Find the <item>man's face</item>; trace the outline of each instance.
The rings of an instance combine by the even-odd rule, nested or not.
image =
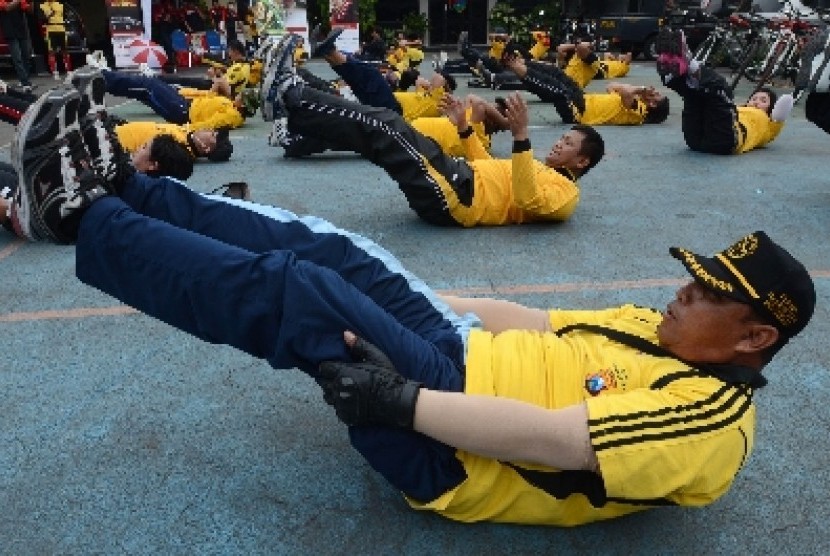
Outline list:
[[[442,75],[438,73],[434,73],[430,78],[429,85],[432,90],[440,89],[444,88],[446,84],[446,80]]]
[[[643,92],[642,98],[645,103],[649,108],[653,108],[664,98],[665,98],[663,94],[652,87],[648,87],[644,93]]]
[[[552,168],[565,168],[580,171],[587,166],[589,162],[588,158],[580,153],[584,136],[582,132],[575,130],[569,130],[553,145],[550,151],[545,158],[545,164]]]
[[[709,290],[694,280],[677,290],[675,299],[669,303],[663,315],[663,319],[657,329],[659,344],[683,360],[712,363],[727,363],[733,361],[737,352],[736,345],[747,336],[752,320],[753,312],[749,305],[734,300]]]
[[[197,156],[206,156],[216,148],[217,140],[217,132],[214,130],[205,129],[203,130],[198,130],[193,132],[192,137],[197,152]]]
[[[154,171],[157,167],[157,163],[151,159],[150,154],[153,140],[151,139],[134,151],[131,156],[131,160],[134,167],[140,172],[146,173]]]
[[[765,92],[755,92],[750,98],[747,102],[746,106],[754,107],[762,110],[767,113],[769,113],[771,104],[769,94]]]

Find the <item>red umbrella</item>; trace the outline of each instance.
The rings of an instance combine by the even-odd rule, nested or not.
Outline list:
[[[167,57],[163,48],[155,42],[143,39],[135,39],[128,45],[131,58],[137,63],[145,63],[150,67],[160,68],[167,63]]]

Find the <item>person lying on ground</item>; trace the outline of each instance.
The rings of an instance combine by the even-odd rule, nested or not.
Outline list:
[[[692,276],[661,311],[629,305],[598,310],[542,311],[506,302],[449,298],[450,306],[379,246],[320,220],[240,201],[224,201],[199,195],[173,180],[123,172],[105,176],[91,163],[90,154],[77,125],[37,127],[31,121],[64,117],[77,105],[77,91],[46,95],[30,109],[36,114],[22,123],[12,151],[24,176],[12,207],[12,220],[33,240],[75,243],[77,278],[144,313],[207,342],[231,345],[280,369],[298,368],[316,379],[339,418],[347,424],[351,445],[416,508],[464,522],[487,521],[572,526],[663,506],[703,506],[727,493],[755,445],[755,393],[767,383],[762,371],[785,345],[805,328],[814,312],[816,292],[806,268],[762,231],[749,234],[711,258],[678,247],[669,250]]]

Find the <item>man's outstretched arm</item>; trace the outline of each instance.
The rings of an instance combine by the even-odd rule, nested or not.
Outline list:
[[[598,471],[598,460],[590,442],[586,404],[580,404],[561,409],[551,410],[516,400],[425,389],[420,383],[406,379],[397,372],[387,357],[374,346],[347,331],[344,335],[355,363],[328,361],[320,365],[320,382],[324,390],[326,402],[333,406],[340,420],[349,425],[379,424],[415,430],[456,448],[483,456],[503,460],[540,464],[561,469]]]
[[[549,316],[546,310],[528,307],[517,303],[505,300],[488,298],[468,298],[452,296],[440,296],[443,301],[448,304],[455,313],[461,315],[468,313],[474,313],[482,322],[484,330],[494,333],[499,333],[506,330],[517,329],[544,331],[551,331]]]

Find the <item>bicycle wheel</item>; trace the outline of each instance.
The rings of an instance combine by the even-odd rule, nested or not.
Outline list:
[[[694,59],[703,65],[709,65],[709,59],[714,49],[715,44],[717,40],[716,34],[713,30],[699,46],[694,55]]]
[[[756,92],[766,84],[769,83],[778,69],[783,56],[786,50],[786,42],[778,40],[773,46],[773,49],[767,59],[761,71],[758,76],[755,87],[752,94]]]
[[[730,89],[733,93],[735,88],[740,81],[746,74],[748,68],[755,59],[764,41],[759,36],[751,42],[739,63],[733,74],[732,79],[729,85]]]

